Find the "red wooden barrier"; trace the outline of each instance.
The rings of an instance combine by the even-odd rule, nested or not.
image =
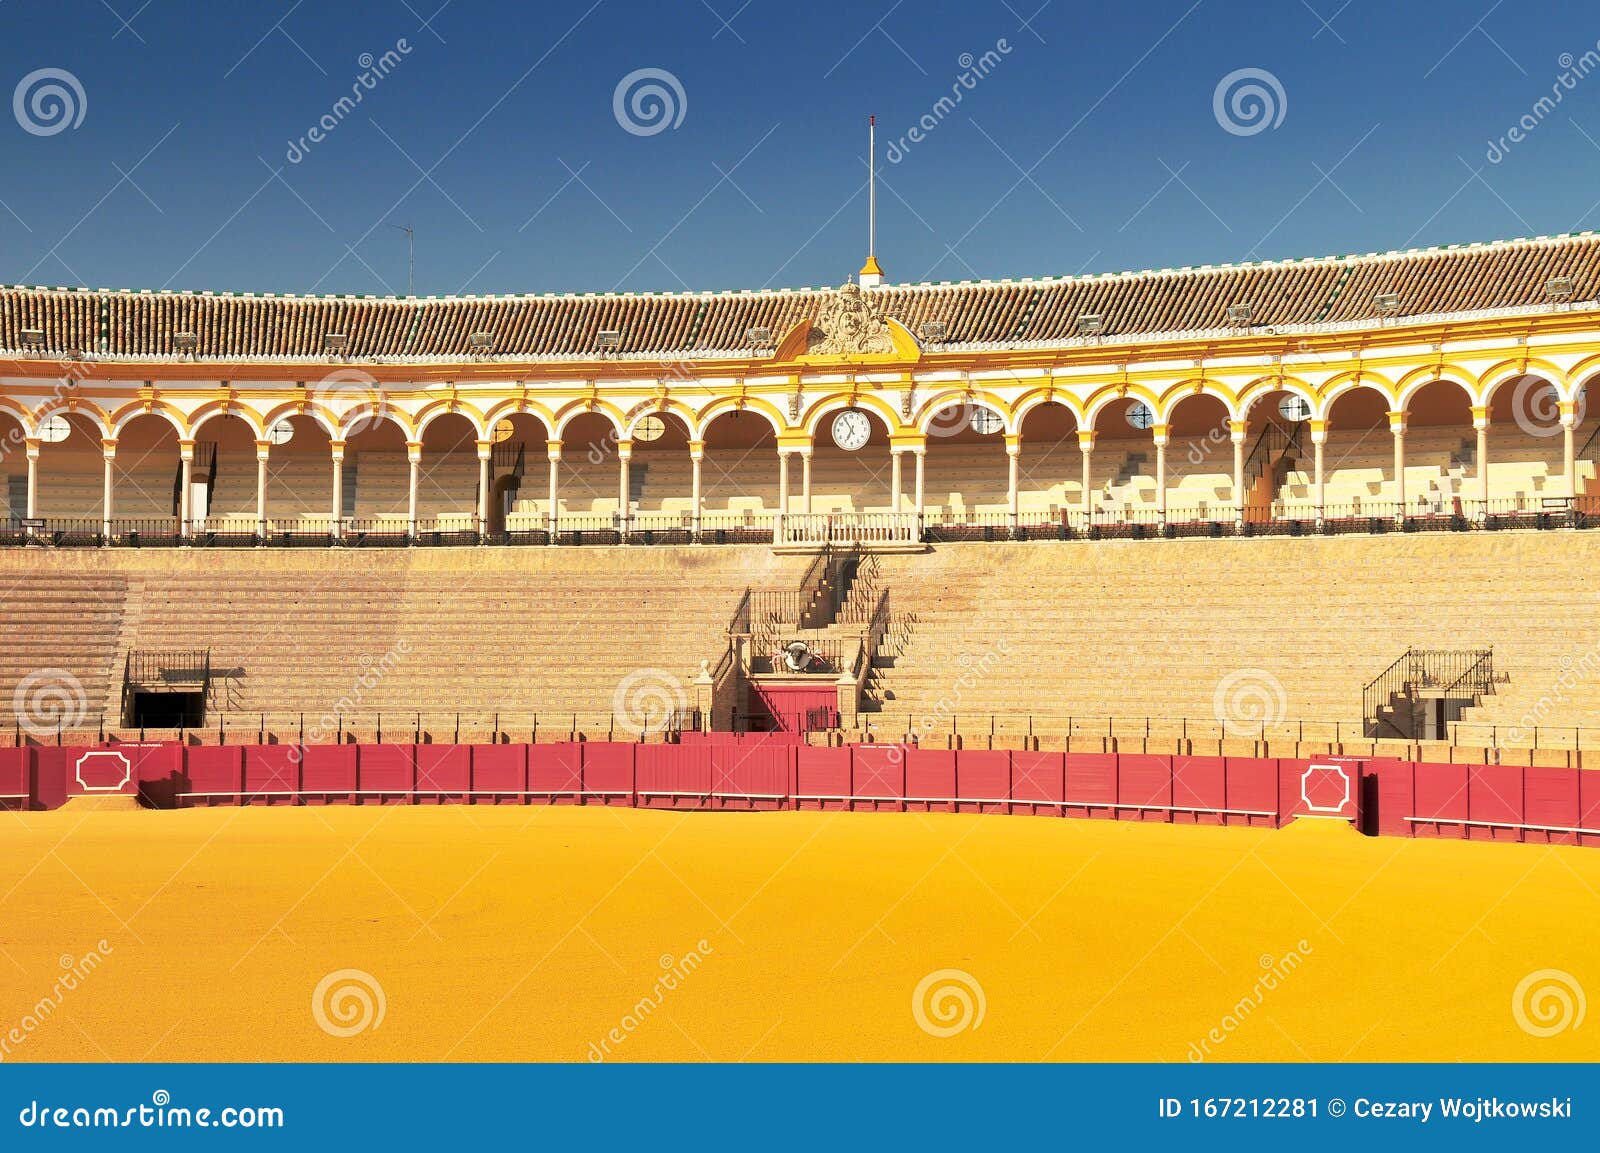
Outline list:
[[[32,750],[27,747],[0,748],[0,810],[21,810],[34,807],[37,801],[33,772]]]
[[[414,792],[416,800],[422,803],[461,803],[468,800],[472,790],[472,773],[473,747],[468,745],[416,745],[411,752],[415,778]]]
[[[835,747],[825,748],[801,747],[796,749],[796,780],[792,794],[799,808],[843,809],[848,807],[851,793],[852,749],[848,747]]]
[[[532,799],[549,803],[572,804],[580,800],[584,785],[583,760],[583,743],[564,742],[555,744],[531,745],[528,751],[528,789]]]
[[[477,745],[471,747],[471,794],[476,803],[521,803],[527,799],[528,781],[528,757],[530,746],[520,745]]]

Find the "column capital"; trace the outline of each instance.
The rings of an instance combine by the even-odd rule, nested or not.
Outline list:
[[[1559,406],[1559,424],[1564,429],[1570,429],[1575,428],[1579,420],[1578,404],[1574,401],[1560,401]]]
[[[1170,437],[1170,425],[1166,423],[1155,423],[1150,428],[1155,446],[1159,448],[1164,448],[1168,445]]]
[[[196,442],[192,439],[184,439],[180,438],[179,445],[180,461],[187,462],[192,462],[194,456],[195,446]]]
[[[102,454],[107,461],[113,460],[117,452],[118,440],[113,437],[101,439]]]
[[[1246,420],[1229,420],[1228,425],[1231,439],[1234,444],[1243,444],[1248,434],[1250,423]]]
[[[1408,414],[1402,410],[1392,410],[1387,413],[1391,432],[1397,437],[1403,437],[1407,429]]]
[[[269,440],[256,439],[254,442],[256,453],[256,459],[262,463],[268,460],[273,443]]]
[[[342,462],[344,458],[346,443],[343,439],[330,441],[330,450],[332,458],[335,462]]]
[[[559,462],[562,458],[562,441],[558,439],[551,439],[546,442],[548,460],[552,462]]]
[[[41,454],[42,441],[36,437],[24,437],[25,453],[28,459],[33,460],[37,460]]]
[[[1469,409],[1474,428],[1478,430],[1488,429],[1490,422],[1491,414],[1489,405],[1474,405]]]
[[[619,459],[626,461],[631,459],[634,445],[632,439],[620,439],[615,442]]]
[[[406,444],[407,457],[408,463],[414,464],[420,463],[423,450],[423,444],[419,441],[408,441]]]
[[[686,443],[689,451],[691,460],[695,462],[700,462],[704,458],[705,442],[702,440],[695,440],[691,439]]]
[[[1020,454],[1022,438],[1020,433],[1006,433],[1004,437],[1005,449],[1008,455],[1014,456]]]
[[[482,461],[491,460],[494,443],[492,440],[476,440],[476,446],[478,459]]]
[[[1092,429],[1080,429],[1077,434],[1080,450],[1084,452],[1089,452],[1093,449],[1096,438],[1096,431]]]

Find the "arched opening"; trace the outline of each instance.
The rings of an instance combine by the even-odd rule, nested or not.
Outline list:
[[[489,504],[489,534],[541,531],[546,527],[545,515],[541,510],[547,496],[548,457],[547,444],[551,437],[550,430],[540,418],[528,413],[513,413],[498,418],[491,431],[491,498]]]
[[[1406,404],[1407,429],[1404,441],[1405,472],[1403,490],[1406,515],[1461,515],[1464,501],[1477,499],[1472,485],[1477,472],[1476,441],[1471,412],[1471,396],[1454,381],[1441,380],[1428,383],[1411,395]]]
[[[346,432],[341,481],[345,494],[345,515],[355,519],[358,529],[403,534],[407,529],[409,510],[409,468],[406,431],[394,420],[382,418],[363,422]],[[419,474],[419,504],[421,499],[422,483]],[[428,463],[425,456],[422,463],[425,470]]]
[[[1311,403],[1295,391],[1276,389],[1253,397],[1245,411],[1248,425],[1244,474],[1245,490],[1245,517],[1247,521],[1267,520],[1278,514],[1290,518],[1315,517],[1315,446],[1310,433]]]
[[[925,442],[924,523],[933,532],[945,526],[1009,527],[1009,464],[1005,449],[1004,420],[996,410],[977,402],[954,402],[939,409],[928,423]]]
[[[1229,409],[1219,397],[1195,392],[1178,400],[1168,413],[1168,442],[1165,454],[1166,518],[1171,522],[1230,520],[1235,518],[1236,498],[1233,489],[1233,452]]]
[[[1525,375],[1499,382],[1489,397],[1489,427],[1484,441],[1487,452],[1490,511],[1535,508],[1545,499],[1566,496],[1564,428],[1561,423],[1560,393],[1554,384],[1541,376]],[[1584,493],[1585,472],[1592,479],[1595,446],[1583,439],[1581,391],[1576,414],[1580,421],[1574,432],[1576,490]]]
[[[476,530],[479,487],[478,432],[471,420],[461,413],[444,413],[428,423],[421,435],[422,450],[418,473],[417,502],[419,522],[439,532],[468,532]],[[351,493],[348,472],[346,478],[347,493]]]
[[[1591,393],[1590,385],[1596,378],[1590,377],[1580,383],[1575,390],[1574,467],[1574,495],[1590,497],[1600,494],[1600,420],[1591,409],[1595,400],[1600,399],[1600,393]],[[1591,503],[1585,506],[1590,509],[1595,506]]]
[[[1153,520],[1156,506],[1153,432],[1155,415],[1149,403],[1135,397],[1112,400],[1095,414],[1092,425],[1095,441],[1088,468],[1088,510],[1092,518],[1103,520]]]
[[[1077,418],[1070,408],[1053,400],[1034,407],[1025,414],[1020,425],[1021,451],[1019,462],[1019,518],[1022,525],[1060,525],[1064,513],[1081,508],[1083,495]]]
[[[821,415],[813,441],[811,511],[815,514],[870,511],[891,512],[891,482],[890,431],[883,418],[871,408],[837,405]],[[791,476],[791,501],[797,488]]]
[[[631,445],[628,473],[630,524],[642,530],[653,531],[687,527],[692,517],[693,464],[689,450],[690,433],[688,425],[680,415],[669,410],[632,413],[631,429],[623,430]],[[607,480],[613,509],[620,504],[620,466],[614,459]],[[705,470],[702,462],[702,483]]]
[[[1376,387],[1361,385],[1336,396],[1328,412],[1328,431],[1324,454],[1324,515],[1332,520],[1380,512],[1385,501],[1393,500],[1388,478],[1392,474],[1393,450],[1388,415],[1390,399]]]
[[[194,431],[195,447],[192,481],[196,496],[191,509],[191,521],[195,531],[208,530],[219,532],[254,534],[256,530],[257,478],[256,434],[249,422],[236,414],[220,414],[204,420]]]
[[[775,512],[778,504],[777,462],[777,437],[770,422],[760,413],[735,409],[717,415],[704,430],[704,458],[702,466],[703,532],[762,529],[763,514]],[[799,492],[798,477],[791,476],[791,508],[801,507],[794,498]],[[798,457],[792,457],[791,468],[800,462]]]
[[[0,500],[4,501],[3,511],[7,529],[13,533],[21,528],[20,521],[27,516],[28,500],[28,475],[26,451],[26,431],[21,421],[8,412],[0,411]]]
[[[327,532],[331,516],[331,438],[320,422],[307,415],[298,414],[278,419],[268,430],[269,452],[266,493],[269,532]]]
[[[178,516],[182,501],[179,433],[165,416],[147,412],[132,419],[118,431],[112,486],[112,509],[115,521],[126,522],[121,527],[144,531],[169,531],[172,518]],[[98,493],[90,497],[99,479],[92,459],[86,459],[80,467],[87,491],[81,499],[83,509],[99,509]],[[200,488],[203,502],[208,472],[196,462],[191,468],[191,492]],[[79,440],[75,426],[74,435],[60,446],[76,457]],[[87,435],[82,441],[86,455],[94,451]],[[81,474],[75,459],[71,473],[75,478]],[[203,510],[191,504],[191,518]]]
[[[621,435],[608,414],[596,412],[578,414],[561,430],[562,452],[559,468],[557,507],[563,526],[578,530],[597,530],[614,528],[619,511],[620,466],[618,456],[618,445]],[[636,494],[641,503],[644,495],[632,480],[633,467],[630,459],[630,499]],[[688,438],[684,435],[679,447],[686,458],[687,450],[680,447]],[[542,506],[548,515],[548,494]]]

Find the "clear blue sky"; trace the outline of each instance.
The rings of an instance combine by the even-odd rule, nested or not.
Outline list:
[[[865,116],[877,113],[882,164],[878,252],[891,281],[1017,277],[1377,250],[1600,228],[1600,70],[1577,79],[1552,111],[1533,112],[1571,60],[1597,47],[1600,17],[1592,3],[1386,2],[1379,0],[1130,0],[1126,3],[706,0],[578,0],[560,5],[477,0],[231,0],[7,0],[0,4],[0,94],[41,68],[65,69],[82,85],[82,120],[44,136],[0,115],[0,281],[138,288],[405,293],[405,224],[416,229],[416,293],[718,289],[837,284],[858,270],[866,243]],[[683,89],[682,119],[649,136],[628,133],[613,113],[618,82],[645,68],[668,71]],[[1264,69],[1281,84],[1284,99],[1261,132],[1227,132],[1213,109],[1218,82],[1237,69]],[[406,41],[397,63],[345,114],[333,107],[358,84],[364,53],[379,57]],[[952,110],[934,111],[973,59],[995,49],[997,61]],[[1494,164],[1488,146],[1530,114],[1539,123]],[[890,164],[890,146],[926,115],[937,125]],[[291,164],[288,152],[325,115],[338,123]]]

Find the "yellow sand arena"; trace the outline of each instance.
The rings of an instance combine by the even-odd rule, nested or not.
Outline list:
[[[0,834],[0,1044],[6,1060],[971,1059],[1593,1060],[1600,1056],[1600,1022],[1580,1021],[1582,989],[1600,990],[1600,855],[1595,849],[1363,838],[1344,827],[1304,823],[1278,832],[1003,817],[866,814],[682,814],[589,808],[328,808],[6,814]]]

